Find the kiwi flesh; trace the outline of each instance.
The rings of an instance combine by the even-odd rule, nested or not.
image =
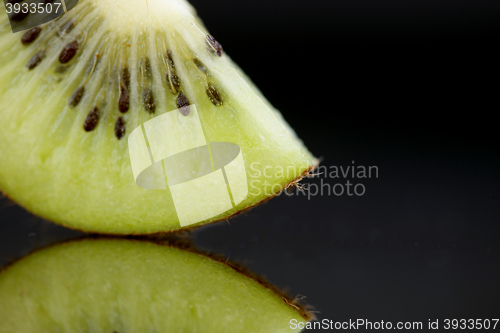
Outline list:
[[[77,6],[60,18],[39,27],[13,34],[10,29],[4,7],[0,5],[0,189],[13,200],[31,212],[48,220],[79,230],[111,234],[147,234],[170,231],[226,219],[273,196],[298,180],[314,167],[316,161],[290,127],[231,59],[224,53],[222,45],[206,30],[190,4],[183,0],[116,1],[112,0],[80,0]],[[186,117],[196,109],[208,147],[215,142],[231,143],[239,147],[243,160],[248,193],[243,193],[239,203],[233,198],[231,208],[192,221],[187,225],[181,223],[170,187],[152,190],[137,185],[129,151],[132,133],[149,121],[176,111]],[[218,202],[206,187],[187,187],[182,200],[186,209],[198,213],[208,211]],[[200,165],[177,165],[185,172],[195,174]],[[185,139],[181,134],[174,145],[182,145]],[[202,206],[196,200],[206,200]]]
[[[293,331],[289,322],[304,323],[312,318],[312,314],[301,305],[260,280],[250,277],[239,267],[172,244],[158,244],[145,241],[118,239],[83,239],[57,245],[35,252],[9,266],[0,273],[0,331],[5,333],[54,332],[207,332],[259,332],[268,333]]]

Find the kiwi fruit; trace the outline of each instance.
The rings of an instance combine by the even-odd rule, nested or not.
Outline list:
[[[260,279],[253,277],[242,268],[172,243],[157,244],[146,241],[104,238],[100,239],[84,239],[56,245],[35,252],[9,266],[0,273],[0,331],[5,333],[54,332],[115,332],[119,333],[136,332],[256,332],[269,333],[293,331],[289,322],[305,323],[314,316],[301,305]]]
[[[4,6],[0,9],[0,189],[8,197],[34,214],[67,227],[85,231],[112,234],[149,234],[187,228],[226,219],[273,196],[299,180],[313,168],[317,162],[290,127],[232,60],[225,54],[222,46],[206,29],[190,4],[183,0],[81,0],[72,10],[56,20],[19,33],[11,33]],[[156,167],[158,177],[144,180],[134,167],[136,142],[140,142],[148,159],[154,147],[145,125],[168,118],[178,125],[194,118],[199,125],[196,130],[177,133],[170,129],[157,133],[159,137],[168,137],[173,141],[158,143],[162,148],[180,153],[182,146],[191,152],[178,160],[157,159],[153,151],[150,169]],[[234,176],[215,161],[214,147],[224,155],[239,152],[238,189],[232,187],[230,178]],[[189,179],[212,174],[226,181],[221,188],[214,189],[209,181],[182,184],[181,195],[173,190],[172,178]],[[206,145],[193,147],[191,136],[199,135]],[[140,186],[139,181],[157,183],[150,186]],[[171,166],[173,176],[161,170]],[[292,86],[288,98],[294,98]]]

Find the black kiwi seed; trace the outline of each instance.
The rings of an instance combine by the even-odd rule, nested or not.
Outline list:
[[[221,45],[213,36],[209,35],[207,35],[206,38],[208,45],[210,46],[214,53],[216,53],[219,57],[222,55],[223,51],[223,49]]]
[[[43,59],[45,56],[45,51],[39,51],[29,60],[26,66],[30,70],[34,69]]]
[[[69,62],[75,55],[77,51],[78,47],[78,42],[79,41],[75,40],[66,45],[61,52],[59,57],[59,61],[64,64],[65,63]]]
[[[62,26],[61,27],[59,33],[61,35],[66,34],[72,31],[75,26],[74,22],[72,21],[70,21],[68,22]]]
[[[121,82],[124,86],[128,89],[130,85],[130,75],[127,67],[124,67],[122,71]]]
[[[75,91],[72,95],[70,101],[70,105],[73,107],[77,106],[82,98],[85,91],[85,90],[84,86],[82,86],[75,90]]]
[[[41,29],[40,27],[36,27],[29,30],[25,33],[23,35],[21,39],[22,44],[26,45],[31,43],[36,40],[40,33]]]
[[[188,99],[183,93],[184,92],[180,91],[176,101],[177,102],[177,106],[180,112],[183,116],[185,116],[189,115],[190,111],[189,104],[190,106],[190,103]]]
[[[176,73],[175,68],[175,63],[174,63],[171,50],[167,50],[167,53],[166,58],[168,62],[168,68],[166,76],[167,85],[168,85],[170,91],[174,94],[176,94],[179,89],[180,85],[180,80]]]
[[[143,92],[143,96],[144,106],[145,110],[152,114],[155,112],[155,108],[156,108],[152,91],[150,88],[145,88]]]
[[[127,67],[122,68],[122,74],[120,78],[120,91],[121,91],[118,103],[118,108],[121,113],[125,113],[129,110],[130,104],[129,100],[130,100],[129,92],[130,82],[130,75]]]
[[[199,59],[195,58],[194,60],[193,58],[193,61],[198,68],[200,70],[206,74],[208,76],[210,75],[204,65]]]
[[[115,135],[119,140],[122,138],[125,133],[126,129],[125,127],[125,123],[122,117],[118,117],[118,118],[115,124],[115,130],[114,128]]]
[[[127,88],[123,85],[121,87],[121,92],[118,103],[118,107],[120,112],[122,113],[126,113],[129,109],[130,104],[129,101],[129,93]]]
[[[89,132],[95,129],[99,119],[99,112],[97,106],[90,111],[86,118],[83,126],[85,131]]]
[[[170,72],[171,73],[167,73],[166,78],[167,83],[170,91],[175,94],[179,89],[180,87],[180,80],[176,73]]]
[[[167,50],[167,61],[169,62],[169,66],[173,68],[175,68],[175,63],[174,63],[171,50]]]
[[[146,57],[144,61],[144,65],[145,75],[147,77],[151,77],[152,75],[152,71],[150,61],[148,57]]]
[[[214,105],[218,106],[222,105],[223,101],[222,97],[215,87],[211,84],[208,84],[208,86],[206,90],[207,95],[211,101]]]

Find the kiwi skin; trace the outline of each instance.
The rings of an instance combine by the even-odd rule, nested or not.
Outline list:
[[[180,250],[174,253],[178,253],[186,258],[186,266],[190,261],[188,253],[194,254],[198,257],[202,257],[201,261],[208,260],[229,268],[236,273],[236,276],[245,276],[271,292],[275,295],[270,298],[274,298],[276,296],[283,301],[285,308],[289,307],[289,313],[297,313],[302,320],[310,321],[314,319],[314,315],[305,306],[295,299],[295,300],[279,290],[268,282],[252,273],[240,265],[228,262],[224,257],[206,253],[194,248],[190,242],[185,239],[180,239],[173,237],[130,239],[111,237],[93,236],[64,242],[46,247],[47,248],[37,250],[21,259],[11,264],[0,272],[0,291],[2,284],[5,284],[5,277],[9,274],[19,274],[19,267],[27,267],[27,263],[40,262],[41,258],[49,267],[53,267],[54,261],[59,262],[58,256],[67,257],[60,262],[64,263],[67,260],[77,260],[76,256],[70,258],[65,255],[66,252],[78,256],[78,253],[88,253],[93,259],[100,261],[99,257],[91,254],[97,251],[102,251],[103,260],[110,260],[105,258],[111,256],[111,258],[118,254],[117,260],[124,260],[123,265],[127,266],[136,261],[127,259],[129,254],[146,255],[149,251],[150,257],[154,262],[160,265],[169,264],[164,261],[169,259],[168,251],[161,250],[166,247],[171,249]],[[44,275],[43,279],[47,280],[50,284],[53,279],[57,279],[57,275],[49,276],[45,276],[50,273],[41,271],[38,273]],[[71,274],[62,282],[71,292],[71,287],[75,284],[67,279]],[[231,275],[223,274],[224,270],[220,268],[224,280],[231,279]],[[25,300],[30,300],[30,293],[29,289],[24,291],[25,295]],[[92,275],[94,280],[99,280],[99,275]],[[17,301],[13,300],[12,306],[16,306]],[[159,257],[153,253],[164,253]],[[220,331],[226,331],[229,329],[222,327]],[[243,287],[248,283],[243,279]],[[284,323],[279,326],[285,327],[287,323]],[[162,257],[164,262],[157,261]],[[40,324],[47,322],[41,319]],[[87,265],[90,263],[82,263],[82,265]],[[86,311],[84,306],[81,311]],[[6,293],[5,297],[11,297]],[[31,302],[36,301],[33,297]],[[180,322],[185,319],[179,318]],[[48,260],[49,256],[53,260]],[[276,304],[276,298],[273,302]],[[174,260],[175,256],[170,259]],[[11,273],[12,269],[16,270]]]
[[[120,4],[124,12],[111,0],[84,0],[61,19],[42,26],[37,38],[28,44],[23,44],[21,34],[0,35],[0,73],[0,119],[4,120],[0,126],[0,188],[13,200],[34,214],[72,229],[109,234],[150,234],[181,229],[169,191],[144,190],[135,184],[131,170],[127,142],[129,134],[142,123],[187,104],[196,105],[202,118],[207,142],[232,142],[241,147],[249,180],[254,162],[263,176],[251,178],[259,183],[258,194],[250,193],[247,198],[228,211],[190,226],[194,227],[226,219],[266,200],[302,177],[316,162],[294,133],[257,89],[223,51],[222,46],[208,32],[185,1],[168,1],[150,0],[146,11],[146,1],[129,20],[135,20],[142,12],[148,19],[140,18],[141,24],[122,25],[112,17],[131,14],[130,7]],[[268,166],[293,171],[266,179],[261,172]],[[156,15],[159,3],[168,3],[175,10],[160,19]]]

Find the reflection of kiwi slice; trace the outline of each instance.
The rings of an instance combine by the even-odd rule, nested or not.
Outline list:
[[[136,185],[129,155],[128,138],[133,131],[147,121],[176,109],[184,116],[190,115],[190,106],[196,106],[206,142],[230,142],[240,147],[243,158],[249,195],[241,194],[242,201],[232,200],[229,209],[214,215],[205,214],[198,224],[225,219],[272,196],[307,173],[314,163],[314,159],[281,116],[223,51],[222,46],[207,32],[190,5],[182,0],[117,1],[113,0],[81,0],[78,5],[60,19],[18,34],[11,34],[3,6],[0,15],[0,188],[11,198],[34,213],[72,228],[106,233],[129,234],[142,234],[173,230],[183,226],[175,209],[171,190],[144,189]],[[211,204],[199,205],[195,199],[201,188],[194,188],[182,200],[194,210],[209,211]],[[187,164],[181,167],[188,173],[197,174],[199,166]],[[176,136],[177,144],[183,144],[184,136]],[[248,52],[260,52],[257,45]]]
[[[290,332],[290,321],[304,324],[312,315],[290,299],[264,283],[248,276],[241,268],[232,266],[222,261],[174,247],[141,241],[109,239],[89,239],[54,246],[31,254],[9,267],[0,274],[0,320],[2,332],[161,332]]]

